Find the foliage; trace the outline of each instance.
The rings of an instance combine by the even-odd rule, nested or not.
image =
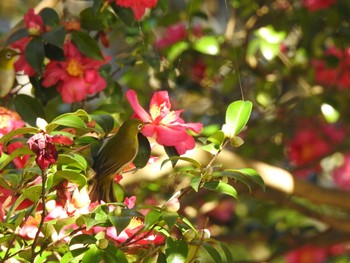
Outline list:
[[[344,201],[350,189],[347,114],[347,102],[349,98],[349,26],[347,20],[350,7],[346,0],[273,0],[269,1],[237,0],[218,1],[112,0],[88,1],[59,1],[61,5],[46,7],[37,12],[30,8],[24,15],[24,26],[16,29],[6,39],[5,46],[20,52],[13,68],[17,74],[17,85],[1,100],[0,139],[1,150],[0,167],[0,257],[2,261],[11,260],[37,262],[202,262],[273,261],[301,262],[307,258],[314,262],[342,262],[347,260],[350,207]],[[133,118],[142,120],[137,136],[133,136],[119,128]],[[92,195],[91,191],[94,180],[102,180],[104,195]],[[24,83],[20,81],[21,74],[29,77]],[[114,150],[122,146],[124,154]]]

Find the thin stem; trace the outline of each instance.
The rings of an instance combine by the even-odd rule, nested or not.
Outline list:
[[[47,180],[46,175],[44,171],[42,171],[42,187],[41,191],[42,203],[43,208],[40,222],[38,227],[38,231],[37,231],[34,239],[32,245],[32,261],[30,262],[34,262],[36,255],[42,252],[42,249],[41,249],[36,253],[35,254],[35,249],[37,245],[39,236],[42,228],[43,228],[44,222],[46,215],[46,200],[45,190],[46,178]]]

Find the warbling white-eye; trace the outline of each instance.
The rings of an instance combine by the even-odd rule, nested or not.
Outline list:
[[[15,51],[15,50],[9,48],[5,48],[5,49],[0,50],[0,96],[1,98],[6,96],[11,90],[14,84],[15,79],[15,75],[14,64],[16,56],[20,54]]]
[[[117,174],[121,174],[126,167],[134,160],[138,152],[139,145],[138,138],[138,134],[143,125],[141,121],[136,119],[131,119],[124,122],[117,133],[105,141],[100,148],[94,158],[94,162],[92,167],[96,173],[94,177],[91,180],[92,186],[89,194],[92,202],[99,201],[112,202],[116,201],[113,193],[114,175]]]

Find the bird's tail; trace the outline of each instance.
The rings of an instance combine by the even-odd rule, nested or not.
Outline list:
[[[91,202],[95,202],[96,201],[100,202],[102,200],[105,202],[115,202],[117,201],[114,194],[114,186],[113,188],[114,182],[113,177],[107,176],[104,177],[96,178],[91,179],[91,185],[89,195]]]

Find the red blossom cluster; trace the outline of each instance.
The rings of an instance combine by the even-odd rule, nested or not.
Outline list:
[[[142,130],[142,134],[147,137],[154,137],[157,143],[164,146],[174,146],[180,156],[181,155],[195,147],[195,142],[193,137],[187,133],[187,129],[199,134],[203,125],[200,123],[187,123],[179,116],[184,110],[171,110],[171,105],[168,93],[167,91],[163,91],[155,92],[150,102],[149,113],[142,108],[138,101],[136,93],[134,90],[128,90],[126,94],[128,100],[135,113],[134,112],[134,117],[142,120],[145,124]]]
[[[319,159],[331,153],[334,148],[334,145],[338,144],[344,139],[346,135],[345,131],[334,126],[329,124],[323,124],[319,126],[305,125],[300,125],[301,128],[297,130],[293,137],[287,144],[287,152],[288,158],[292,164],[296,167],[301,167],[306,166],[313,171],[319,171]],[[307,175],[307,169],[302,172],[300,171],[299,175]]]
[[[115,3],[120,6],[122,7],[131,8],[134,14],[136,20],[140,20],[143,16],[146,10],[146,8],[153,8],[157,5],[157,1],[159,0],[115,0]]]
[[[310,12],[312,12],[316,11],[320,9],[324,9],[329,7],[335,3],[337,1],[335,0],[302,0],[302,2],[303,6],[307,8]]]
[[[50,61],[45,70],[43,76],[43,86],[48,88],[54,85],[57,85],[57,90],[61,93],[63,101],[67,103],[70,103],[84,100],[87,95],[92,95],[105,89],[107,85],[106,80],[101,77],[98,71],[100,67],[107,62],[103,60],[97,60],[87,57],[80,53],[74,44],[69,41],[67,41],[64,46],[65,61]]]
[[[335,47],[331,47],[326,50],[325,54],[326,60],[331,59],[336,60],[336,65],[328,66],[324,60],[315,60],[313,63],[315,71],[315,77],[316,81],[320,84],[332,86],[336,86],[341,89],[346,89],[350,88],[350,76],[349,72],[350,68],[350,48],[344,49],[346,50],[341,50]]]

